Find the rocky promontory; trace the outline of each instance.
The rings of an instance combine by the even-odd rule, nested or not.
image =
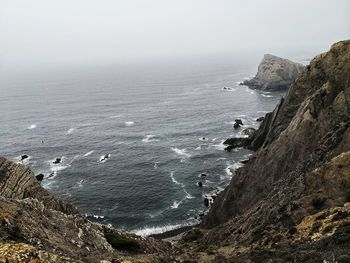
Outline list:
[[[249,87],[253,89],[259,89],[268,91],[272,91],[288,89],[295,79],[301,74],[305,67],[301,64],[293,62],[287,59],[282,58],[269,54],[265,54],[261,62],[258,67],[258,71],[255,77],[249,80],[246,80],[240,84]]]

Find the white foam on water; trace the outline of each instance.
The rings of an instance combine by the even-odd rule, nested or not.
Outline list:
[[[75,128],[70,128],[66,133],[66,134],[70,134],[74,132],[72,131],[75,131]]]
[[[158,167],[158,163],[156,163],[158,162],[154,163],[154,169],[157,169]]]
[[[233,176],[234,172],[235,171],[239,168],[243,166],[244,165],[240,162],[235,162],[235,163],[228,165],[225,169],[226,174],[229,176]]]
[[[31,129],[29,130],[34,129],[38,126],[35,124],[30,125],[27,129]]]
[[[176,184],[176,185],[180,185],[180,186],[184,187],[184,185],[176,180],[174,177],[174,173],[173,170],[170,174],[170,175],[172,182]]]
[[[126,127],[127,126],[131,126],[135,124],[135,122],[133,121],[129,121],[125,122]]]
[[[187,226],[191,226],[197,223],[198,222],[187,222],[189,223],[179,224],[172,224],[160,226],[152,227],[147,227],[139,229],[136,229],[132,231],[131,232],[137,235],[144,236],[148,236],[154,234],[160,234],[169,231],[177,229],[183,227]]]
[[[121,117],[121,115],[113,115],[108,118],[111,118],[112,119]]]
[[[102,155],[99,159],[99,163],[104,163],[108,160],[110,159],[111,155],[112,154],[105,154],[107,155]]]
[[[224,149],[225,151],[226,145],[223,144],[225,140],[220,140],[222,141],[218,144],[214,144],[210,146],[214,148],[215,148],[215,149],[223,151]]]
[[[142,142],[147,143],[157,141],[159,141],[159,139],[154,138],[157,136],[153,135],[146,135],[145,138],[142,139]]]
[[[172,206],[171,204],[171,208],[173,209],[177,209],[179,206],[183,201],[183,200],[179,201],[174,201]]]
[[[263,94],[262,92],[261,96],[269,98],[275,97],[273,95],[267,94]]]
[[[83,157],[86,157],[90,155],[95,151],[93,150],[92,150],[88,152],[83,155]]]
[[[19,156],[15,158],[15,162],[18,164],[22,164],[27,165],[29,162],[31,158],[32,157],[28,155],[28,157],[23,160],[21,160],[22,158],[21,154],[20,156]]]
[[[175,152],[177,154],[181,156],[183,156],[189,158],[192,156],[186,152],[186,149],[173,148],[172,146],[171,150]]]
[[[180,201],[176,203],[178,205],[175,205],[175,203],[170,207],[172,208],[176,208],[186,199],[190,199],[194,198],[186,189],[184,184],[177,181],[174,176],[174,173],[173,170],[170,174],[171,179],[174,184],[179,185],[185,194],[185,197]]]

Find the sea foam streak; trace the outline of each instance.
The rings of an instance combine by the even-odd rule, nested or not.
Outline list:
[[[31,125],[26,129],[34,129],[38,126],[35,124],[33,124]]]
[[[234,171],[243,166],[244,165],[240,162],[235,162],[234,164],[228,165],[225,169],[225,171],[227,175],[232,176],[233,174],[232,170],[233,171]]]
[[[138,235],[143,236],[148,236],[154,234],[158,234],[173,230],[183,227],[195,225],[195,224],[199,222],[187,222],[189,223],[180,224],[166,225],[154,227],[146,227],[141,229],[137,229],[130,232],[132,232]]]
[[[95,151],[93,150],[90,151],[83,155],[85,157],[89,156],[90,155]]]
[[[177,185],[179,185],[185,194],[185,196],[182,200],[178,201],[174,201],[173,204],[172,206],[171,204],[171,208],[174,209],[178,208],[181,203],[186,199],[190,199],[195,198],[190,194],[189,194],[185,188],[185,186],[184,184],[177,181],[174,176],[174,172],[172,171],[170,174],[170,175],[172,182],[176,184]]]
[[[187,157],[188,158],[189,158],[192,156],[186,152],[186,149],[172,148],[170,149],[176,153],[176,154]]]
[[[129,121],[125,122],[126,127],[127,126],[131,126],[135,124],[135,122],[133,121]]]
[[[75,128],[70,128],[67,132],[67,134],[71,134],[74,130],[75,132]]]
[[[149,143],[147,142],[160,141],[154,137],[156,136],[154,135],[146,135],[146,137],[142,139],[142,142]]]

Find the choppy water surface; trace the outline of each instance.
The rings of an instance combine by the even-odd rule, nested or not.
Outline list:
[[[228,153],[223,150],[222,141],[231,136],[239,136],[241,130],[235,132],[232,127],[234,119],[241,118],[245,127],[258,127],[256,119],[274,108],[282,94],[254,91],[236,84],[255,71],[255,65],[241,65],[231,62],[221,64],[179,67],[137,68],[117,68],[62,71],[21,76],[1,76],[0,99],[1,122],[0,143],[1,154],[17,162],[23,153],[31,157],[24,163],[31,167],[35,173],[42,173],[46,176],[42,183],[44,187],[76,205],[81,212],[93,217],[100,222],[109,223],[117,227],[143,234],[155,233],[196,222],[195,216],[204,210],[203,196],[217,189],[223,189],[234,175],[231,170],[240,166],[239,160],[245,159],[251,152],[241,149]],[[201,173],[208,174],[202,188],[197,186]],[[56,158],[62,158],[62,164],[52,164]],[[100,161],[107,153],[109,158]]]

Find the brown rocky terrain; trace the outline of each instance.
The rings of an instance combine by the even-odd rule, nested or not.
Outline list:
[[[281,262],[350,262],[350,40],[335,43],[329,51],[316,57],[292,85],[288,93],[272,113],[268,113],[248,146],[257,151],[242,168],[236,172],[229,186],[218,195],[199,228],[195,228],[185,233],[179,241],[170,243],[149,238],[143,238],[91,222],[77,212],[74,207],[56,198],[41,187],[32,172],[24,166],[0,158],[0,259],[5,262],[51,262],[110,262]]]

